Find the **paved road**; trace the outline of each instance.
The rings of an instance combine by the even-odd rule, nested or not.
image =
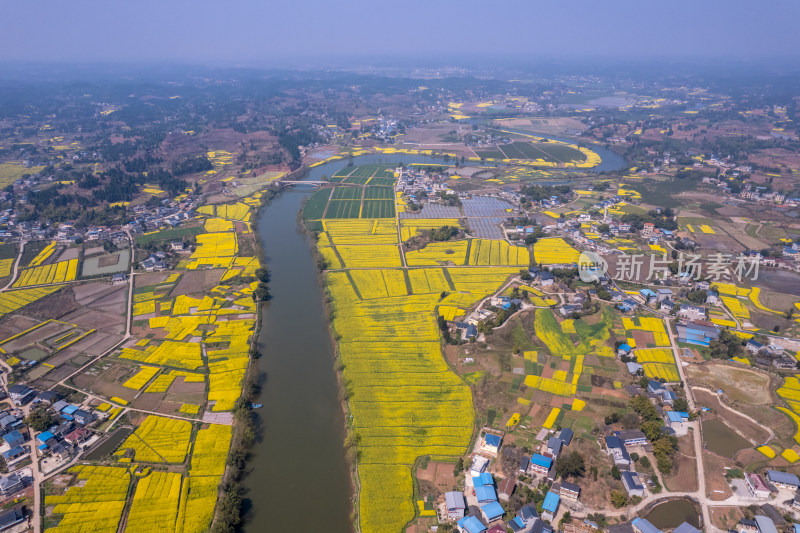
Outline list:
[[[21,241],[18,255],[15,260],[13,267],[12,275],[11,279],[6,286],[0,289],[0,293],[1,292],[8,290],[16,280],[18,275],[19,266],[23,253],[26,241]]]

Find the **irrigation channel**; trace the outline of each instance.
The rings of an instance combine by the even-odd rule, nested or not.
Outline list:
[[[252,532],[273,531],[324,531],[328,533],[347,533],[352,531],[352,487],[344,453],[344,417],[338,397],[333,346],[324,309],[324,292],[317,280],[318,276],[309,241],[298,225],[297,216],[304,200],[314,189],[300,186],[285,190],[258,212],[256,228],[271,276],[270,289],[273,298],[263,306],[259,345],[262,356],[256,365],[267,376],[258,402],[264,407],[256,411],[264,437],[254,447],[244,484],[250,504],[245,530]],[[407,154],[375,155],[354,157],[353,164],[385,163],[389,165],[418,163],[453,164],[443,159]],[[330,176],[348,164],[348,160],[338,160],[310,169],[304,180],[318,180],[324,175]]]

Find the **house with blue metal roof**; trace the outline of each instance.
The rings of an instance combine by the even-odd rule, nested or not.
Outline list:
[[[530,467],[533,473],[543,475],[547,475],[553,463],[552,458],[549,458],[537,453],[532,455],[530,462]]]
[[[489,472],[485,472],[473,477],[473,486],[478,487],[476,486],[489,485],[494,485],[494,481],[492,476]]]
[[[505,512],[502,506],[498,502],[494,501],[481,506],[480,508],[483,516],[487,523],[490,523],[503,517]]]
[[[636,533],[663,533],[659,529],[647,520],[643,518],[636,518],[630,523]]]
[[[701,533],[701,531],[693,526],[687,522],[683,522],[683,523],[673,530],[673,533]]]
[[[50,431],[46,431],[41,433],[35,438],[40,442],[45,443],[49,440],[54,438],[55,436]]]
[[[711,325],[701,324],[690,322],[689,323],[677,325],[678,341],[685,343],[704,346],[709,346],[711,341],[719,337],[719,329]]]
[[[9,466],[23,457],[28,455],[28,450],[18,445],[0,454]]]
[[[682,436],[688,434],[689,424],[689,415],[687,412],[671,411],[666,411],[666,418],[667,426],[674,431],[676,436]]]
[[[472,516],[465,516],[457,522],[460,533],[481,533],[487,529],[476,517]]]
[[[639,295],[644,299],[646,303],[648,303],[656,299],[657,298],[657,294],[652,290],[648,288],[644,288],[639,291]]]
[[[483,439],[483,448],[493,453],[498,453],[501,445],[502,439],[500,435],[485,433]]]
[[[475,492],[476,498],[479,503],[486,503],[494,501],[497,501],[497,495],[494,486],[490,485],[480,485],[475,487]]]
[[[546,520],[552,521],[556,515],[560,504],[560,495],[549,490],[545,497],[542,507],[542,518]]]
[[[62,415],[63,414],[72,415],[73,413],[79,409],[79,407],[72,404],[69,404],[61,410]]]
[[[25,441],[25,437],[17,430],[15,430],[3,436],[3,440],[12,448],[23,443]]]

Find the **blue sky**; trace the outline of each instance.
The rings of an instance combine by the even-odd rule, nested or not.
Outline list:
[[[3,1],[0,28],[0,60],[69,61],[150,61],[218,64],[286,65],[299,60],[319,64],[352,58],[439,58],[458,59],[502,57],[528,61],[598,57],[624,58],[696,58],[719,57],[748,60],[792,56],[800,54],[800,33],[794,27],[800,19],[800,0],[769,0],[761,4],[750,0],[515,0],[497,1],[407,0],[399,1],[259,0],[80,0],[68,3],[62,0]]]

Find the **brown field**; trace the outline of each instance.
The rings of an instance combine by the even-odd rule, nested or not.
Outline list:
[[[766,375],[753,370],[746,369],[719,362],[709,362],[702,365],[690,365],[685,368],[689,379],[695,386],[706,386],[712,390],[723,389],[729,400],[736,403],[740,402],[759,405],[767,405],[773,403],[769,391],[770,378]]]
[[[95,364],[71,379],[77,388],[106,397],[116,396],[131,402],[137,392],[121,385],[138,371],[138,365],[123,363],[104,358],[101,362]]]
[[[684,492],[690,492],[698,490],[696,457],[694,452],[693,439],[691,434],[679,438],[679,449],[675,456],[675,464],[670,475],[663,476],[663,482],[665,487],[671,491]],[[652,464],[655,464],[655,459],[651,457]]]
[[[453,490],[457,490],[457,483],[454,474],[454,463],[436,462],[431,461],[427,465],[426,469],[419,467],[416,472],[417,479],[421,481],[426,481],[435,485],[440,492],[445,492]]]
[[[192,271],[188,271],[183,274],[178,283],[171,292],[169,296],[174,297],[180,295],[186,295],[199,293],[212,288],[219,284],[220,279],[224,273],[226,269],[210,269],[212,270]]]
[[[738,507],[711,507],[710,510],[711,521],[714,526],[725,531],[729,530],[737,525],[740,519],[744,518],[744,516]]]
[[[163,283],[169,277],[170,273],[166,272],[150,272],[146,273],[136,274],[135,279],[135,287],[141,287]]]
[[[693,389],[693,394],[698,404],[710,408],[715,411],[717,415],[724,419],[729,425],[734,427],[744,434],[744,437],[753,442],[758,443],[766,442],[769,438],[769,432],[763,426],[756,424],[745,418],[735,413],[723,403],[722,403],[717,395],[706,391]]]
[[[732,461],[704,450],[702,454],[706,479],[706,485],[707,495],[711,500],[720,501],[730,497],[733,493],[725,478],[725,467],[733,466]]]

